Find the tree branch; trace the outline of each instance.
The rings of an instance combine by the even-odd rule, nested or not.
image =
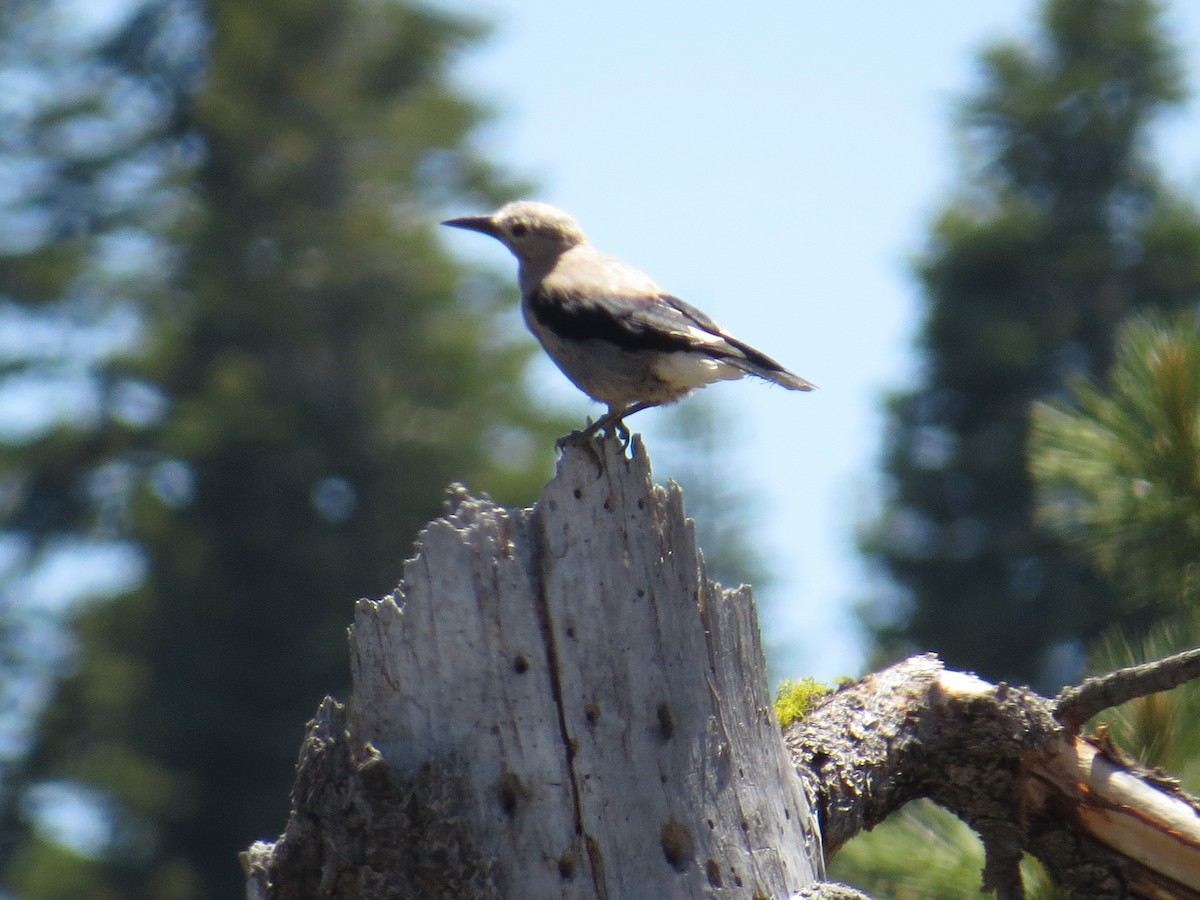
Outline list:
[[[1107,756],[1101,747],[1064,729],[1054,716],[1055,703],[1027,690],[990,684],[970,675],[945,670],[939,660],[929,655],[911,658],[838,691],[784,733],[798,770],[821,812],[827,853],[833,854],[851,836],[872,827],[911,800],[928,797],[956,814],[980,834],[986,853],[985,885],[1003,897],[1022,897],[1014,865],[1023,851],[1040,858],[1055,881],[1078,897],[1200,898],[1200,816],[1194,801],[1152,775],[1134,770]]]
[[[1169,690],[1200,677],[1200,648],[1195,648],[1163,659],[1121,669],[1105,675],[1086,679],[1081,685],[1061,690],[1055,701],[1054,716],[1068,731],[1077,732],[1083,724],[1102,711],[1151,694]]]

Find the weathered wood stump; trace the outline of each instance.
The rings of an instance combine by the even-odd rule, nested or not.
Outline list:
[[[824,865],[819,831],[772,714],[753,599],[748,589],[725,590],[709,581],[677,487],[655,487],[640,441],[628,459],[618,443],[608,440],[567,449],[536,506],[512,511],[454,489],[445,516],[429,524],[394,596],[358,603],[351,638],[353,692],[347,712],[328,700],[311,726],[301,757],[288,829],[276,844],[256,844],[245,858],[252,894],[268,897],[750,898],[785,898],[820,880]]]
[[[513,512],[453,488],[445,515],[428,526],[394,596],[358,603],[351,638],[353,689],[349,710],[327,698],[310,724],[301,752],[287,828],[276,843],[257,843],[243,855],[250,897],[277,900],[320,898],[733,898],[755,900],[862,898],[854,889],[823,883],[822,836],[832,849],[915,798],[930,797],[975,827],[985,845],[984,883],[1002,900],[1024,898],[1018,861],[1033,852],[1072,898],[1199,898],[1200,894],[1200,803],[1169,780],[1126,759],[1108,742],[1081,734],[1083,723],[1106,707],[1200,678],[1200,649],[1092,679],[1054,700],[945,669],[934,655],[913,657],[831,694],[788,728],[786,749],[769,701],[753,601],[747,589],[726,591],[708,581],[678,489],[654,487],[640,441],[630,459],[613,440],[567,450],[537,506]]]

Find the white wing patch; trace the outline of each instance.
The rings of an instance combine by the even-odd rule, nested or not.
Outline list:
[[[701,352],[674,352],[660,355],[653,363],[654,374],[664,382],[682,390],[689,390],[722,380],[734,380],[743,377],[746,373],[738,368],[713,358]]]
[[[720,336],[695,326],[689,326],[686,330],[687,335],[701,345],[727,347],[725,339]]]

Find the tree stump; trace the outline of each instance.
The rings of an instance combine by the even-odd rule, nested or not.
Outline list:
[[[328,700],[311,725],[301,754],[291,817],[279,842],[256,844],[244,857],[252,895],[264,897],[786,898],[823,877],[823,857],[819,830],[776,723],[768,690],[754,604],[749,589],[725,590],[709,581],[677,488],[653,486],[645,450],[637,439],[630,459],[614,439],[567,450],[535,507],[511,511],[453,488],[445,516],[428,525],[394,595],[358,602],[351,634],[352,694],[348,712]]]

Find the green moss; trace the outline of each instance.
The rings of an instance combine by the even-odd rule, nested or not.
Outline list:
[[[792,723],[808,714],[818,700],[835,689],[820,683],[814,679],[808,677],[797,680],[786,680],[779,685],[775,702],[775,709],[781,728],[785,728]]]

